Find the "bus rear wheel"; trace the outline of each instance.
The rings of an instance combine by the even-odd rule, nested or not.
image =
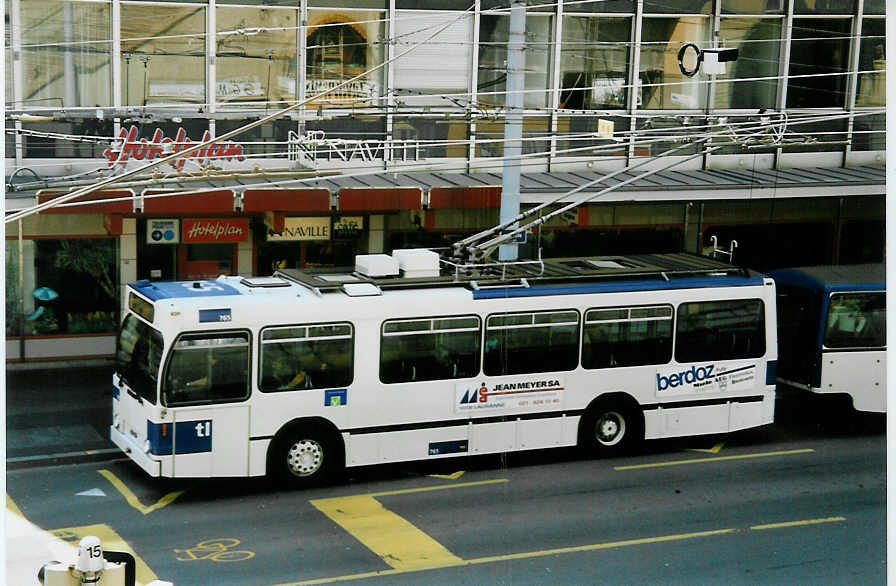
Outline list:
[[[583,418],[580,434],[580,443],[589,453],[597,455],[614,455],[630,452],[643,438],[643,419],[636,409],[621,402],[613,401],[599,402],[591,407]]]
[[[289,430],[276,440],[269,461],[270,469],[279,480],[289,487],[300,488],[321,484],[330,480],[343,468],[341,455],[338,444],[326,430],[314,424],[306,426],[299,426]]]

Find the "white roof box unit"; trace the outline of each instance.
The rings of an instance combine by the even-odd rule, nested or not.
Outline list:
[[[403,277],[412,278],[438,277],[440,273],[439,268],[439,255],[434,251],[427,249],[395,249],[392,255],[397,261]]]
[[[378,277],[399,276],[399,262],[390,255],[382,254],[368,254],[366,255],[355,255],[355,271],[360,274],[365,276],[374,278]]]

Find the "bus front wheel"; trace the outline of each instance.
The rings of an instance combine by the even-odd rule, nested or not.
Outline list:
[[[310,424],[305,426],[298,426],[285,432],[275,441],[269,461],[273,474],[287,486],[299,488],[320,484],[330,480],[342,467],[342,459],[339,449],[338,442],[333,439],[331,433],[317,425]]]
[[[622,402],[612,401],[596,403],[591,407],[583,418],[581,430],[580,443],[590,454],[605,455],[614,455],[628,452],[643,439],[643,419],[637,409]]]

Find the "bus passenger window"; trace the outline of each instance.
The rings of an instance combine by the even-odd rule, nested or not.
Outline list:
[[[665,364],[671,360],[672,348],[672,306],[667,306],[598,309],[586,311],[585,320],[582,361],[582,366],[589,369],[633,366],[655,364]]]
[[[383,325],[380,352],[380,380],[385,383],[412,382],[445,379],[468,378],[479,374],[480,320],[475,316],[441,318],[387,321]]]
[[[747,358],[757,358],[765,355],[765,332],[764,309],[762,301],[757,299],[683,303],[678,307],[675,352],[675,359],[680,363]]]
[[[260,377],[259,386],[262,391],[278,391],[343,387],[351,384],[353,377],[353,330],[350,324],[316,325],[265,328],[262,332]]]
[[[485,374],[491,376],[573,370],[578,362],[579,319],[576,311],[568,311],[494,315],[488,317],[483,368]]]
[[[163,397],[167,406],[227,402],[243,399],[248,396],[249,338],[247,333],[237,332],[224,334],[188,334],[181,337],[175,344],[170,357],[163,388]]]

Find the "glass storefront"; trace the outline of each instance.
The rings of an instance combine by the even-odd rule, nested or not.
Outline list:
[[[96,109],[112,107],[119,95],[121,106],[143,108],[121,124],[173,124],[173,119],[197,118],[218,134],[240,127],[260,112],[271,113],[307,96],[311,102],[291,119],[247,133],[247,150],[255,157],[286,159],[297,140],[319,138],[305,133],[327,128],[326,139],[395,141],[393,161],[500,156],[501,146],[495,142],[506,96],[509,15],[500,3],[483,3],[477,12],[451,1],[398,3],[392,17],[381,0],[308,0],[307,27],[302,28],[300,2],[286,4],[264,0],[220,0],[210,15],[206,1],[120,0],[120,31],[113,31],[113,2],[105,0],[4,0],[7,9],[6,102],[15,109],[54,113],[53,121],[27,122],[24,133],[7,137],[11,154],[19,147],[24,158],[97,159],[109,144],[113,117]],[[861,28],[856,25],[857,2],[754,0],[722,0],[717,41],[710,36],[712,2],[646,2],[638,13],[630,0],[596,3],[528,3],[524,100],[527,117],[548,119],[528,124],[552,130],[560,141],[577,139],[563,135],[566,115],[607,118],[600,113],[619,109],[631,119],[643,113],[658,117],[691,110],[718,116],[740,115],[745,110],[776,109],[784,95],[787,109],[885,107],[886,66],[884,5],[878,0],[863,0]],[[740,52],[724,74],[686,76],[679,66],[679,50],[689,43],[703,49],[716,42]],[[846,139],[858,151],[874,149],[883,141],[866,121],[848,127]],[[334,90],[339,85],[404,52],[400,59]],[[829,153],[851,148],[817,138]],[[120,54],[118,86],[114,87],[112,57]],[[686,51],[682,58],[688,68],[696,65],[696,51]],[[553,158],[567,157],[566,149],[553,149]],[[786,72],[779,71],[781,59],[789,56]],[[783,25],[792,15],[792,31]]]
[[[118,323],[118,269],[116,240],[107,238],[83,238],[59,240],[23,240],[24,284],[19,282],[19,243],[15,240],[6,241],[6,336],[60,335],[89,334],[114,332]]]
[[[207,102],[206,89],[206,51],[205,47],[206,9],[201,6],[188,6],[121,3],[121,75],[122,81],[121,96],[124,104],[135,106],[174,104],[194,104],[200,107]]]

